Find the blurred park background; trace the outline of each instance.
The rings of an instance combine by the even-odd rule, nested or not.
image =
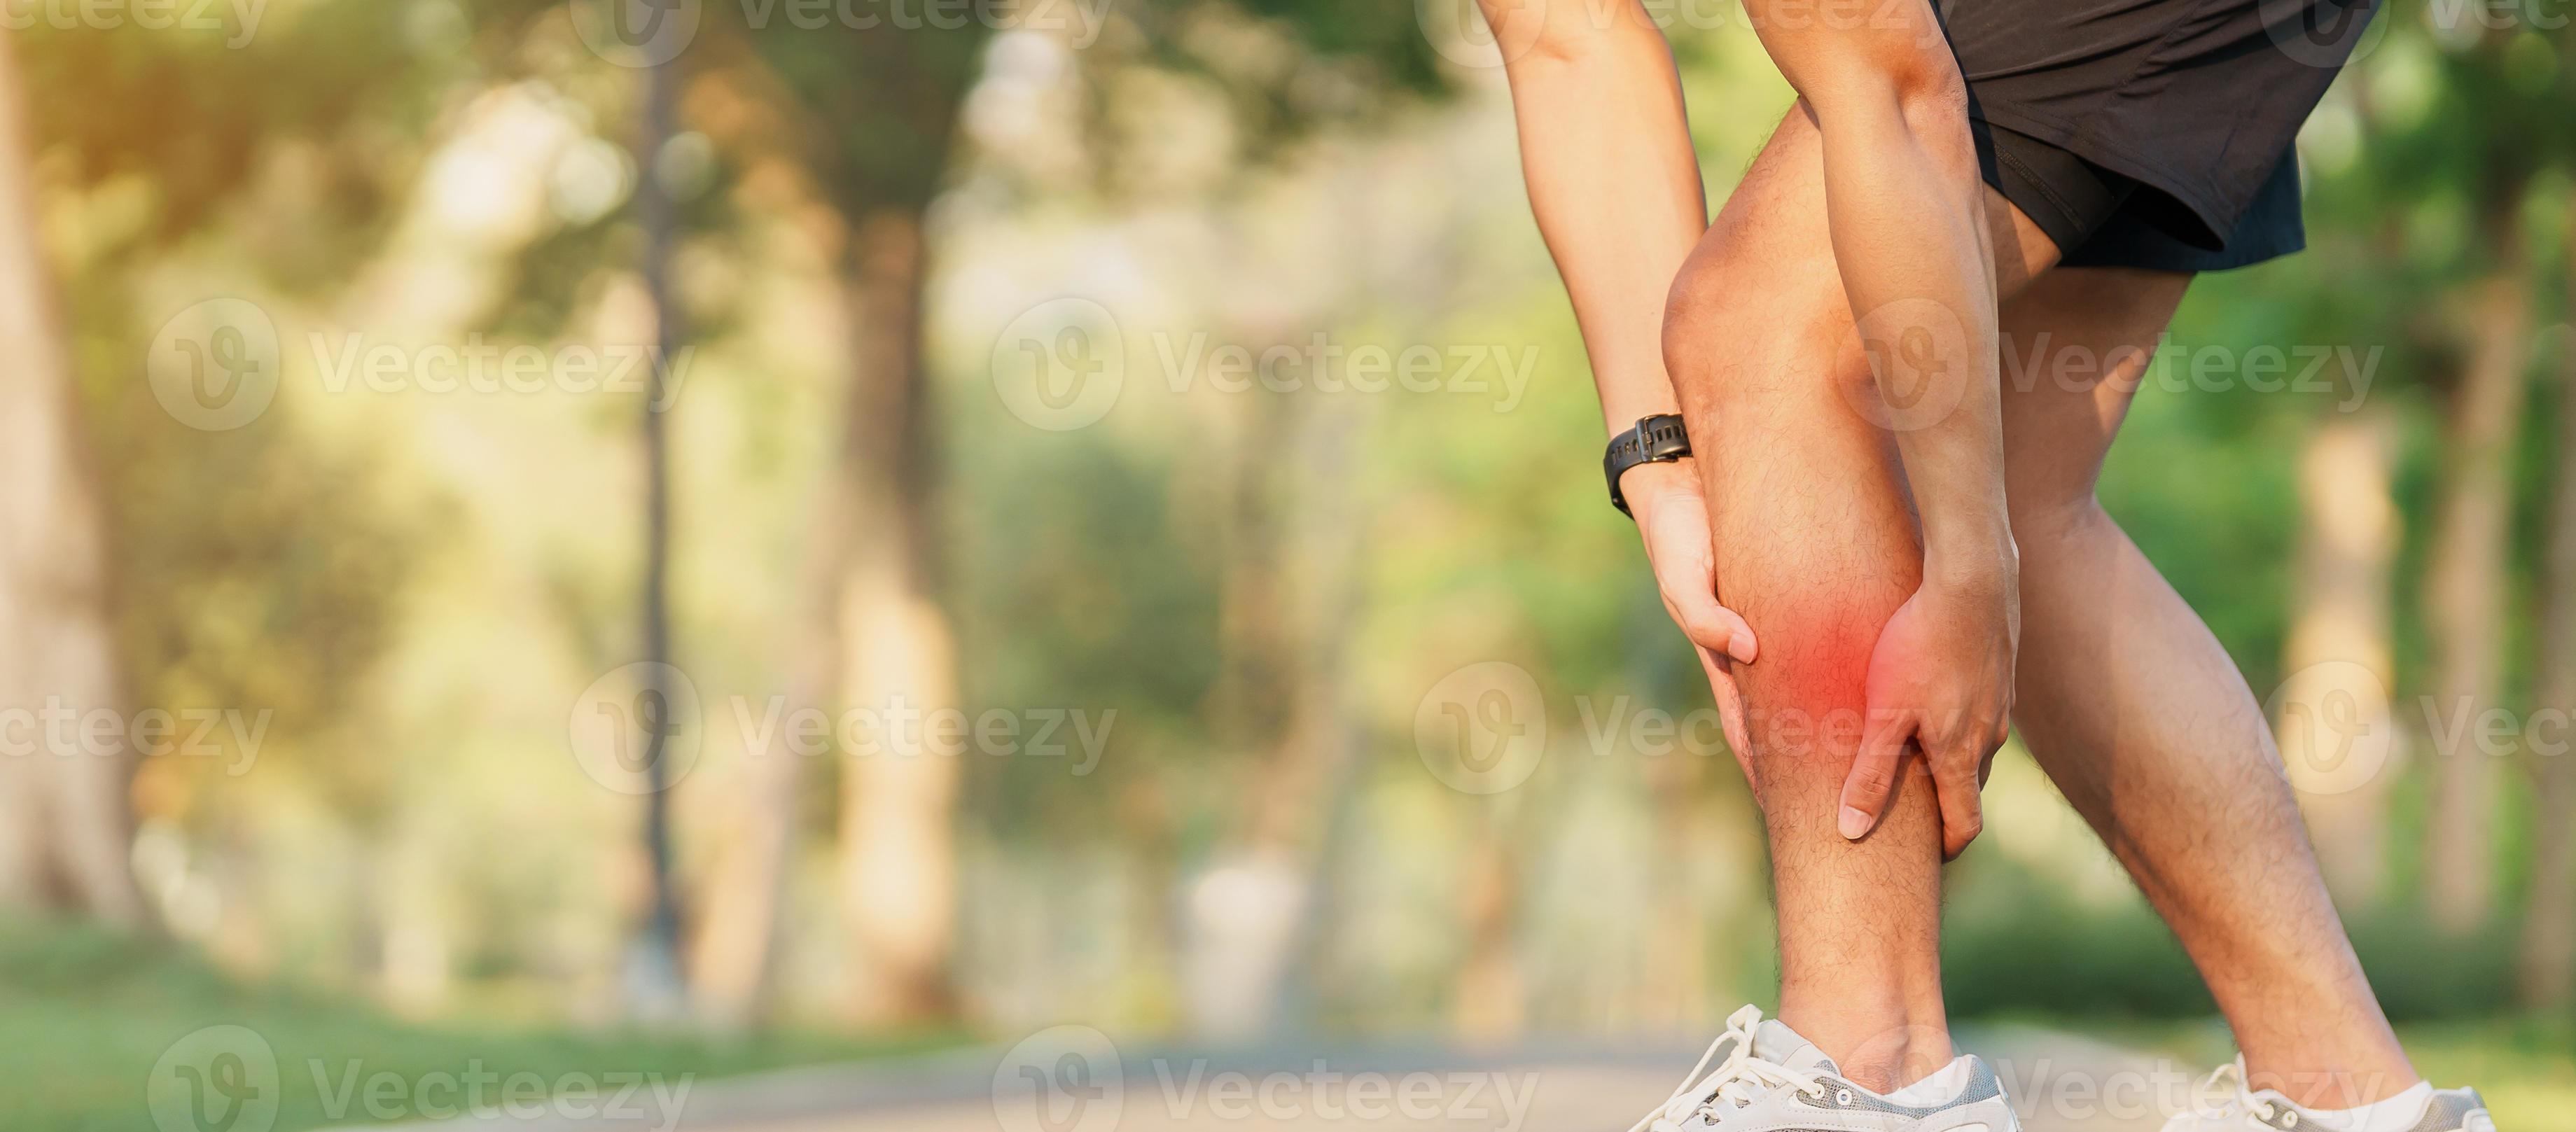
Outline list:
[[[460,1064],[721,1074],[1013,1040],[1069,1019],[1145,1043],[1323,1035],[1488,1047],[1546,1037],[1703,1039],[1774,977],[1759,828],[1691,660],[1597,476],[1601,428],[1573,319],[1526,210],[1499,67],[1472,6],[1457,0],[570,0],[7,1],[0,68],[0,681],[0,1124],[33,1129],[151,1128],[154,1062],[206,1026],[247,1026],[288,1061],[328,1053],[415,1075]],[[2576,1127],[2576,240],[2576,47],[2565,2],[2392,0],[2302,136],[2312,250],[2196,286],[2110,460],[2103,495],[2264,695],[2369,972],[2430,1073],[2486,1088],[2507,1129]],[[1952,1008],[2216,1060],[2226,1048],[2190,967],[2100,846],[2016,749],[1989,790],[1990,833],[1953,871],[1947,948]],[[1712,199],[1727,191],[1790,99],[1731,1],[1656,5],[1678,52]],[[290,1068],[280,1128],[385,1116],[331,1114]]]

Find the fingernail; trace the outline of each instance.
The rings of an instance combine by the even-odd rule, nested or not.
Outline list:
[[[1737,632],[1730,637],[1728,652],[1736,661],[1748,663],[1753,662],[1755,655],[1755,642],[1749,633]]]
[[[1869,831],[1871,824],[1870,816],[1858,808],[1847,805],[1841,808],[1839,816],[1839,828],[1841,835],[1850,840],[1858,840]]]

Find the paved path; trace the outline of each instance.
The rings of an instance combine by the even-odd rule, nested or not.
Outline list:
[[[1667,1096],[1699,1051],[1672,1047],[1534,1046],[1479,1052],[1423,1047],[1270,1048],[1201,1053],[1115,1049],[1097,1031],[1063,1027],[1006,1050],[967,1051],[896,1063],[814,1069],[698,1085],[674,1122],[656,1116],[560,1126],[566,1132],[1062,1132],[1619,1132]],[[2180,1103],[2187,1070],[2082,1038],[2029,1028],[1998,1028],[1964,1034],[1966,1046],[1992,1059],[2029,1132],[2156,1132],[2164,1109]]]

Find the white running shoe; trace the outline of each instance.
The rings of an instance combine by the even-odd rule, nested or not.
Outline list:
[[[2197,1091],[2205,1098],[2197,1109],[2170,1117],[2163,1132],[2497,1132],[2491,1117],[2475,1089],[2424,1089],[2423,1111],[2409,1123],[2408,1112],[2372,1113],[2366,1128],[2352,1114],[2301,1109],[2275,1090],[2248,1091],[2242,1057],[2211,1072]],[[2213,1100],[2205,1099],[2216,1090],[2226,1090]]]
[[[1887,1094],[1873,1092],[1840,1076],[1836,1065],[1811,1043],[1777,1020],[1764,1020],[1759,1009],[1747,1005],[1729,1018],[1727,1028],[1668,1100],[1629,1132],[1788,1132],[2020,1132],[1994,1073],[1978,1058],[1963,1055],[1924,1080]]]

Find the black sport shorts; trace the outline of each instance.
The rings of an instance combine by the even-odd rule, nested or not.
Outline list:
[[[1934,0],[1970,92],[1970,114],[1985,180],[2032,219],[2061,248],[2063,264],[2205,271],[2242,266],[2296,251],[2305,243],[2294,144],[2298,130],[2359,42],[2379,0]]]

